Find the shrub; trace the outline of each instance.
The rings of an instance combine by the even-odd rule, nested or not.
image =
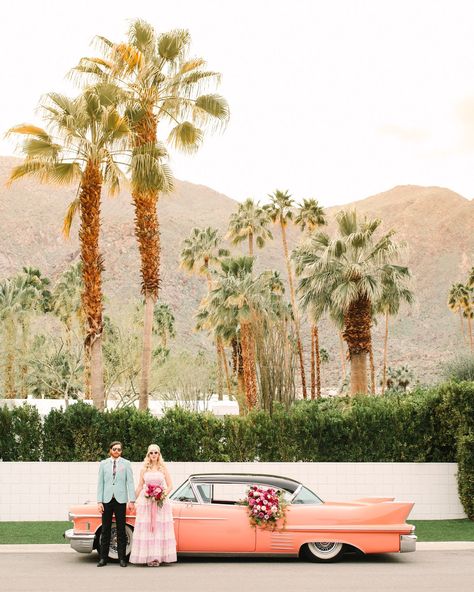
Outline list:
[[[474,432],[472,431],[467,434],[459,436],[457,450],[458,472],[458,488],[460,500],[469,519],[474,520]]]
[[[474,355],[465,355],[463,356],[459,356],[451,361],[444,365],[442,374],[446,380],[456,382],[469,381],[474,382]]]
[[[45,461],[74,461],[79,462],[96,461],[103,457],[104,451],[108,449],[108,444],[105,440],[104,417],[97,409],[83,402],[79,402],[70,406],[64,411],[52,410],[45,419],[44,428]]]
[[[14,458],[11,460],[22,461],[39,461],[42,457],[42,443],[43,439],[41,418],[36,408],[25,404],[11,410],[11,437],[13,454]]]
[[[9,408],[5,405],[0,405],[0,461],[15,461],[13,447],[13,427],[12,414]]]

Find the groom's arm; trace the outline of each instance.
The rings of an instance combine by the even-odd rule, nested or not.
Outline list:
[[[97,503],[99,504],[103,503],[104,485],[104,471],[103,464],[102,462],[100,463],[97,490]]]
[[[132,467],[130,462],[127,462],[126,476],[126,480],[128,499],[129,502],[134,502],[135,500],[135,496],[134,479],[133,474]]]

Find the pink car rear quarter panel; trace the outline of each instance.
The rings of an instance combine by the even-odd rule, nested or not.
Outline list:
[[[279,553],[298,553],[302,545],[308,542],[342,542],[353,546],[366,553],[398,552],[400,548],[400,534],[408,534],[412,532],[412,527],[404,522],[413,505],[404,503],[362,504],[332,504],[328,503],[315,506],[295,505],[287,507],[286,525],[281,524],[279,530],[274,532],[258,529],[256,551],[262,553],[274,552]]]

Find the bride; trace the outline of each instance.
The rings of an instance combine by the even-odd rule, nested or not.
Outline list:
[[[171,503],[165,498],[162,507],[153,499],[145,496],[147,487],[153,485],[161,487],[167,495],[172,489],[172,481],[163,459],[159,446],[151,444],[148,448],[140,474],[140,478],[136,491],[136,517],[130,562],[136,564],[146,564],[153,567],[158,566],[162,563],[169,563],[177,561],[175,536]]]

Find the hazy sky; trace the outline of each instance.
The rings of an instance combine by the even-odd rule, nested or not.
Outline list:
[[[14,0],[3,6],[0,27],[0,50],[3,85],[0,95],[0,132],[25,121],[38,122],[34,111],[42,94],[49,91],[76,92],[63,77],[81,56],[95,53],[89,44],[96,33],[117,41],[124,37],[131,18],[146,18],[159,32],[178,27],[191,30],[194,54],[207,58],[209,68],[224,73],[220,91],[230,102],[231,120],[225,133],[208,137],[200,152],[192,157],[173,154],[171,164],[177,178],[205,184],[238,200],[251,196],[260,200],[275,189],[288,189],[296,198],[315,197],[328,206],[366,197],[400,184],[444,185],[470,198],[474,195],[474,0],[240,0],[236,2],[221,0],[134,0],[34,1]],[[0,155],[14,154],[13,142],[1,140]]]

